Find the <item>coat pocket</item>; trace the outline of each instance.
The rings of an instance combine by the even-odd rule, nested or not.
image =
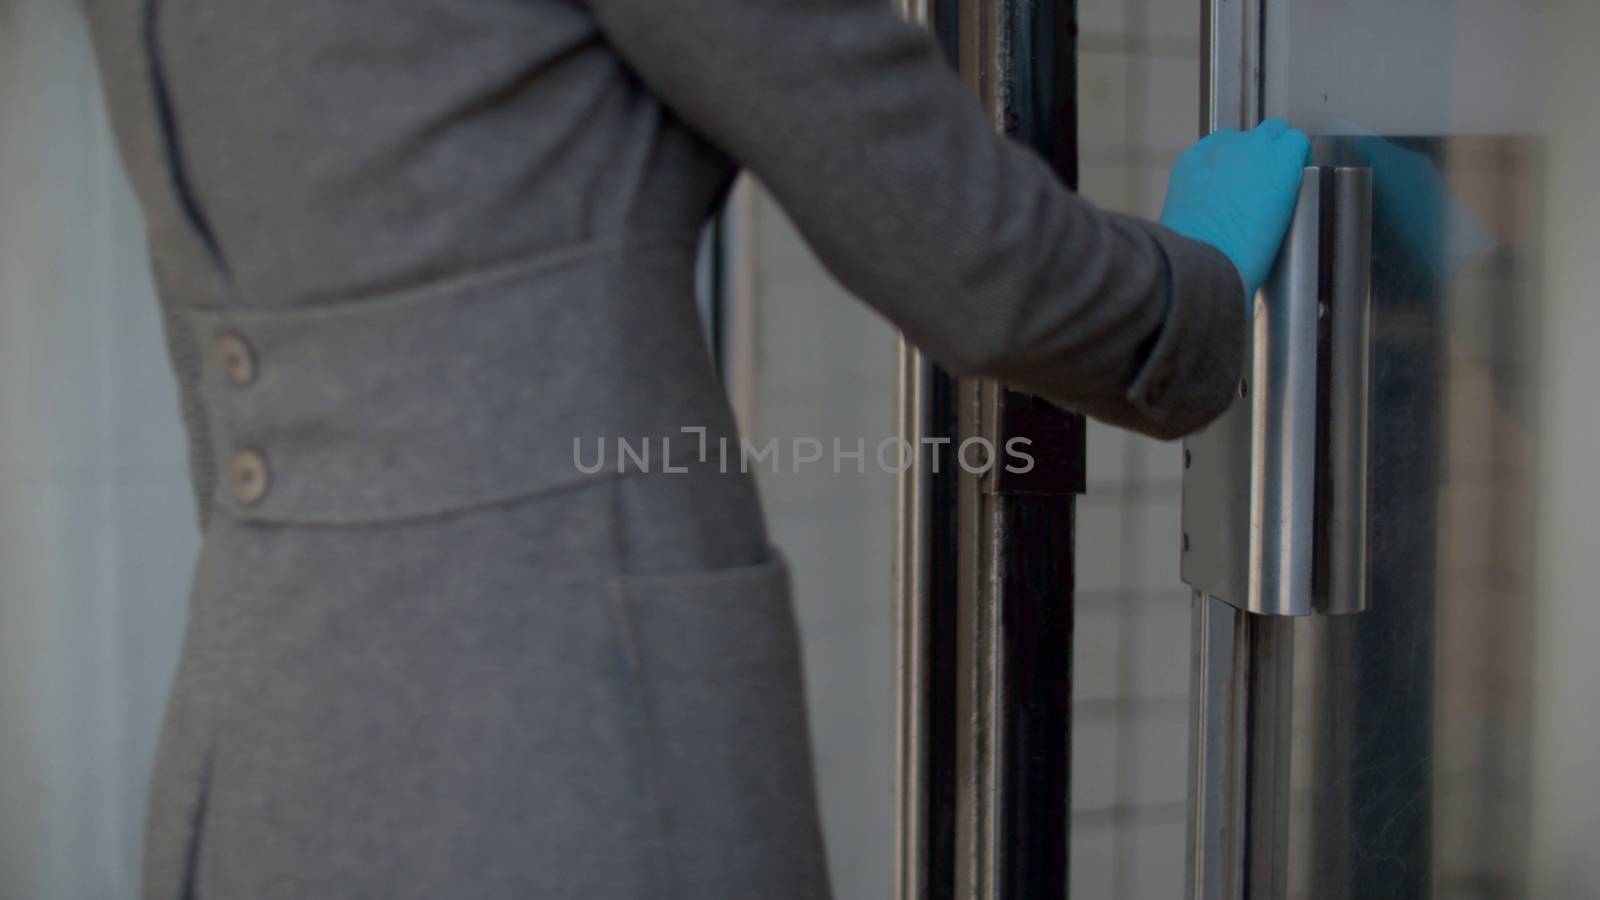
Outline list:
[[[738,896],[826,897],[826,881],[814,793],[797,632],[792,612],[787,567],[776,554],[770,561],[750,566],[665,575],[631,575],[614,578],[612,584],[631,679],[645,784],[663,853],[665,883],[673,897]]]

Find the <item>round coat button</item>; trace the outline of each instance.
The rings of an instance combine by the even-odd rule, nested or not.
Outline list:
[[[245,505],[252,505],[260,501],[266,494],[270,480],[270,476],[265,456],[255,449],[241,449],[234,454],[229,467],[229,481],[231,490],[236,500]]]
[[[224,377],[231,383],[237,386],[247,386],[256,379],[256,364],[253,352],[247,341],[236,332],[224,332],[216,336],[214,345],[215,353]]]

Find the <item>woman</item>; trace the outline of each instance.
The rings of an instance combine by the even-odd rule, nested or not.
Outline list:
[[[1169,438],[1198,428],[1224,407],[1240,366],[1245,295],[1262,279],[1288,221],[1306,140],[1283,125],[1204,141],[1176,171],[1164,227],[1097,211],[1063,190],[1036,157],[996,136],[924,33],[897,20],[882,0],[278,0],[90,0],[89,9],[118,140],[141,200],[188,427],[204,539],[185,644],[154,773],[146,838],[146,897],[804,898],[827,897],[785,569],[770,547],[749,478],[695,452],[736,432],[700,338],[691,292],[694,239],[742,164],[764,180],[835,275],[951,371],[990,375],[1115,423]],[[673,471],[581,471],[573,444],[670,439]]]

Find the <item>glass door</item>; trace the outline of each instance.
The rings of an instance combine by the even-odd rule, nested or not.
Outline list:
[[[1593,536],[1600,521],[1590,470],[1596,420],[1578,385],[1594,381],[1595,312],[1596,132],[1595,66],[1586,47],[1600,31],[1595,5],[1484,0],[1212,0],[1206,13],[1210,127],[1249,127],[1264,116],[1284,116],[1315,137],[1315,163],[1368,170],[1371,178],[1365,540],[1367,610],[1339,615],[1264,616],[1202,589],[1195,594],[1189,894],[1198,898],[1600,897],[1600,864],[1591,853],[1600,800],[1600,703],[1587,688],[1600,672]]]

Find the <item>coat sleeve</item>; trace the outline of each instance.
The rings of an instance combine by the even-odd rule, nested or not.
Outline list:
[[[924,29],[900,20],[885,0],[588,0],[607,40],[650,90],[682,120],[755,174],[786,210],[821,261],[844,286],[900,327],[912,342],[954,373],[987,375],[1104,420],[1163,438],[1180,436],[1201,427],[1226,407],[1239,375],[1245,337],[1243,283],[1225,255],[1155,224],[1101,211],[1067,190],[1032,151],[998,135]]]

